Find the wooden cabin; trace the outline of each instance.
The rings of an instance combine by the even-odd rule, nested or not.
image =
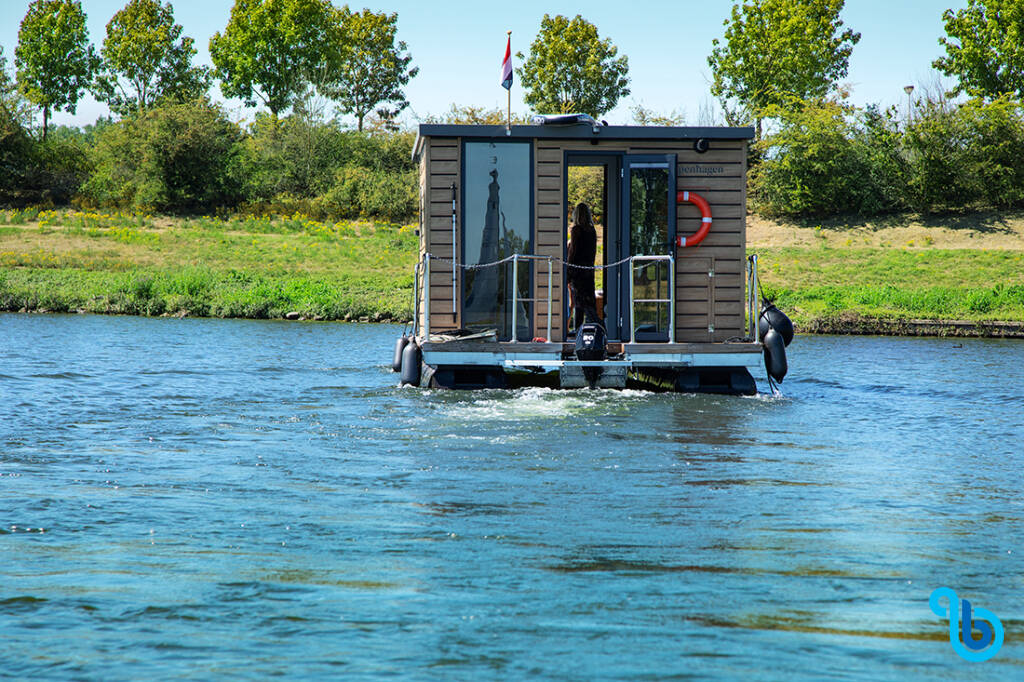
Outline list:
[[[752,128],[604,126],[588,122],[564,125],[420,125],[414,151],[420,174],[420,263],[417,267],[416,326],[424,364],[431,367],[503,367],[507,371],[536,356],[555,364],[530,366],[560,370],[573,362],[570,352],[575,333],[565,277],[571,213],[586,186],[600,242],[595,275],[600,317],[606,331],[610,358],[660,353],[678,369],[686,365],[682,352],[721,355],[743,355],[741,366],[751,367],[750,355],[761,352],[747,323],[753,300],[749,294],[745,228],[747,144],[753,136]],[[711,230],[698,245],[679,246],[680,238],[694,236],[707,221],[693,199],[681,201],[684,191],[702,197],[711,211]],[[458,336],[484,333],[475,346]],[[631,372],[637,363],[622,361]]]

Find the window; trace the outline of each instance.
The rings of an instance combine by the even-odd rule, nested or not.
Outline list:
[[[463,279],[463,326],[473,330],[495,329],[499,340],[510,340],[512,332],[512,314],[516,315],[517,336],[522,340],[532,339],[532,305],[524,300],[532,297],[530,262],[518,263],[517,304],[513,311],[511,282],[514,264],[490,265],[514,254],[532,254],[532,178],[531,145],[527,142],[500,141],[496,142],[464,142],[463,164],[462,261],[467,265],[485,265],[479,269],[466,269]]]

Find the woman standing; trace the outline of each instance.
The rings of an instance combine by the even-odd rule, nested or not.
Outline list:
[[[597,322],[594,263],[596,257],[597,237],[590,209],[586,203],[578,203],[573,211],[568,252],[567,278],[574,312],[574,326],[577,330],[586,321]]]

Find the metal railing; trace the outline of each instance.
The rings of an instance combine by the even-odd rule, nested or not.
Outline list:
[[[636,303],[659,303],[668,305],[668,343],[675,341],[675,256],[669,255],[637,255],[607,266],[594,266],[594,270],[617,266],[628,259],[630,265],[629,276],[630,326],[631,343],[636,343]],[[512,262],[512,307],[511,342],[518,342],[518,303],[523,302],[536,304],[540,301],[536,297],[520,298],[518,283],[519,261],[547,261],[547,287],[546,298],[542,299],[546,304],[546,339],[551,340],[553,285],[553,266],[556,258],[549,256],[515,254],[504,260],[481,267],[498,267],[508,262]],[[426,252],[421,261],[416,264],[414,272],[414,335],[418,336],[421,330],[428,339],[430,332],[430,260],[443,260]],[[666,262],[668,266],[667,296],[663,298],[636,299],[634,287],[637,262]],[[753,256],[752,267],[748,269],[752,281],[751,292],[756,291],[756,256]],[[423,326],[419,326],[419,306],[422,291]],[[756,297],[752,292],[748,302],[751,311],[755,310]],[[481,269],[480,265],[469,266],[453,263],[453,268]],[[756,318],[752,317],[752,329],[756,340]],[[453,298],[453,316],[458,314],[456,302]]]
[[[637,303],[667,303],[669,308],[668,315],[668,344],[675,341],[675,297],[674,292],[675,258],[671,255],[641,255],[630,257],[629,295],[630,303],[630,343],[636,343],[635,307]],[[655,261],[668,261],[668,297],[663,299],[658,298],[652,299],[636,299],[634,290],[635,272],[634,265],[636,261],[650,262]]]
[[[535,297],[518,299],[518,264],[520,260],[528,261],[535,260],[546,260],[548,265],[547,293],[546,306],[547,304],[546,333],[545,339],[551,341],[551,317],[553,257],[544,256],[515,254],[512,256],[513,272],[512,280],[513,285],[511,342],[518,342],[518,331],[517,327],[518,317],[517,311],[519,300],[536,304],[537,300]]]
[[[501,261],[481,266],[468,266],[452,262],[453,272],[457,266],[466,269],[481,269],[485,267],[498,267],[510,261],[512,265],[512,313],[511,342],[518,342],[518,317],[517,310],[519,302],[538,303],[537,297],[520,298],[518,287],[518,262],[523,261],[547,261],[546,332],[546,339],[551,340],[553,275],[553,264],[556,259],[549,256],[515,254]],[[419,332],[423,331],[425,340],[430,338],[430,261],[438,258],[426,252],[421,261],[416,264],[414,271],[414,335],[419,337]],[[419,328],[419,305],[422,280],[423,326]],[[453,297],[452,304],[453,319],[457,319],[457,300]]]

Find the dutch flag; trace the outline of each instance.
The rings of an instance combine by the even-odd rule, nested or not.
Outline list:
[[[513,75],[511,59],[510,36],[509,36],[505,54],[502,64],[502,82],[501,84],[505,89],[510,90],[513,82]]]

